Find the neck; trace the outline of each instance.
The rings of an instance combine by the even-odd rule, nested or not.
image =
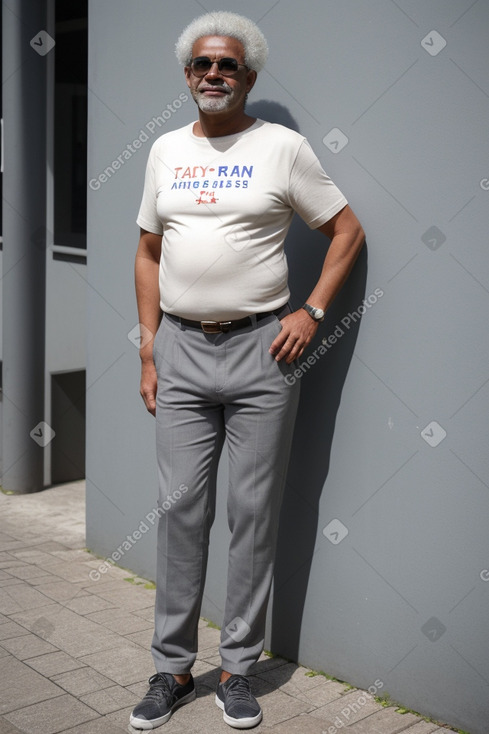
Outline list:
[[[193,131],[196,136],[203,137],[218,137],[235,134],[243,131],[252,126],[257,119],[245,114],[243,110],[233,114],[206,113],[199,110],[199,120],[194,125]]]

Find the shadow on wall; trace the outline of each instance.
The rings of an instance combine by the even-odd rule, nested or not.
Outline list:
[[[338,327],[345,316],[359,307],[365,297],[367,272],[367,247],[365,244],[345,286],[330,309],[314,340],[298,363],[303,365],[308,356],[312,357],[316,349],[336,331],[336,342],[327,345],[327,350],[303,369],[299,378],[301,382],[301,396],[282,508],[274,579],[270,649],[274,652],[294,661],[299,661],[302,618],[314,551],[318,535],[318,512],[320,497],[328,475],[336,418],[344,385],[357,339],[361,317],[349,324],[348,328]],[[301,219],[295,216],[287,238],[286,250],[289,266],[289,280],[292,308],[297,309],[304,303],[318,278],[329,243],[322,234],[310,230]],[[260,101],[247,106],[248,114],[268,121],[282,124],[298,132],[300,127],[286,108],[273,102]]]
[[[367,249],[365,244],[346,284],[329,310],[316,338],[309,347],[305,356],[312,355],[321,341],[337,333],[337,341],[328,348],[327,352],[305,370],[301,379],[301,395],[280,519],[273,596],[271,639],[270,646],[272,651],[300,663],[300,643],[303,612],[314,550],[323,529],[318,527],[320,498],[329,472],[331,450],[337,414],[344,385],[357,339],[360,319],[350,325],[348,329],[341,328],[341,321],[348,313],[356,310],[364,298],[367,272]],[[311,232],[301,222],[291,232],[288,248],[292,305],[296,309],[305,301],[320,270],[325,250],[318,239],[321,235]],[[304,364],[304,354],[299,363]]]
[[[292,116],[287,108],[279,103],[267,100],[260,100],[246,105],[246,113],[253,117],[256,117],[272,123],[277,123],[300,133],[299,127],[297,122]]]

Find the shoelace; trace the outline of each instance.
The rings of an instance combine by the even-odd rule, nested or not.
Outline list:
[[[233,690],[233,698],[237,701],[249,702],[251,696],[250,685],[248,680],[245,676],[235,675],[228,686],[226,686],[227,690],[229,691]]]
[[[146,700],[157,702],[164,698],[167,703],[171,704],[173,700],[173,695],[168,682],[166,678],[158,673],[149,679],[150,688],[145,697]]]

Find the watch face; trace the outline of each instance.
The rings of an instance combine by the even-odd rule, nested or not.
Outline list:
[[[312,318],[318,321],[322,321],[324,318],[325,313],[322,309],[312,306],[311,305],[306,303],[303,307],[310,315]]]

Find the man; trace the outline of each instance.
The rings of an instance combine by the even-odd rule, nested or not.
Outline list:
[[[229,452],[228,520],[232,536],[229,550],[227,596],[220,646],[222,670],[215,700],[226,723],[235,728],[252,728],[262,720],[261,708],[251,692],[247,672],[263,651],[265,618],[272,576],[279,512],[297,406],[299,382],[285,379],[315,334],[327,308],[346,279],[363,244],[363,230],[343,195],[326,175],[305,139],[292,130],[249,117],[244,104],[269,53],[265,39],[254,23],[233,13],[217,12],[199,17],[185,29],[175,47],[192,96],[198,105],[198,122],[159,137],[150,153],[138,221],[141,231],[135,267],[139,322],[156,337],[141,348],[141,393],[148,411],[156,416],[158,470],[161,502],[173,495],[172,509],[161,513],[158,530],[157,589],[152,652],[157,672],[150,680],[150,690],[130,716],[133,727],[149,730],[166,722],[176,708],[196,698],[191,669],[197,653],[197,629],[205,577],[209,532],[214,518],[216,470],[224,438]],[[332,240],[321,273],[304,307],[291,312],[283,243],[294,212]]]

